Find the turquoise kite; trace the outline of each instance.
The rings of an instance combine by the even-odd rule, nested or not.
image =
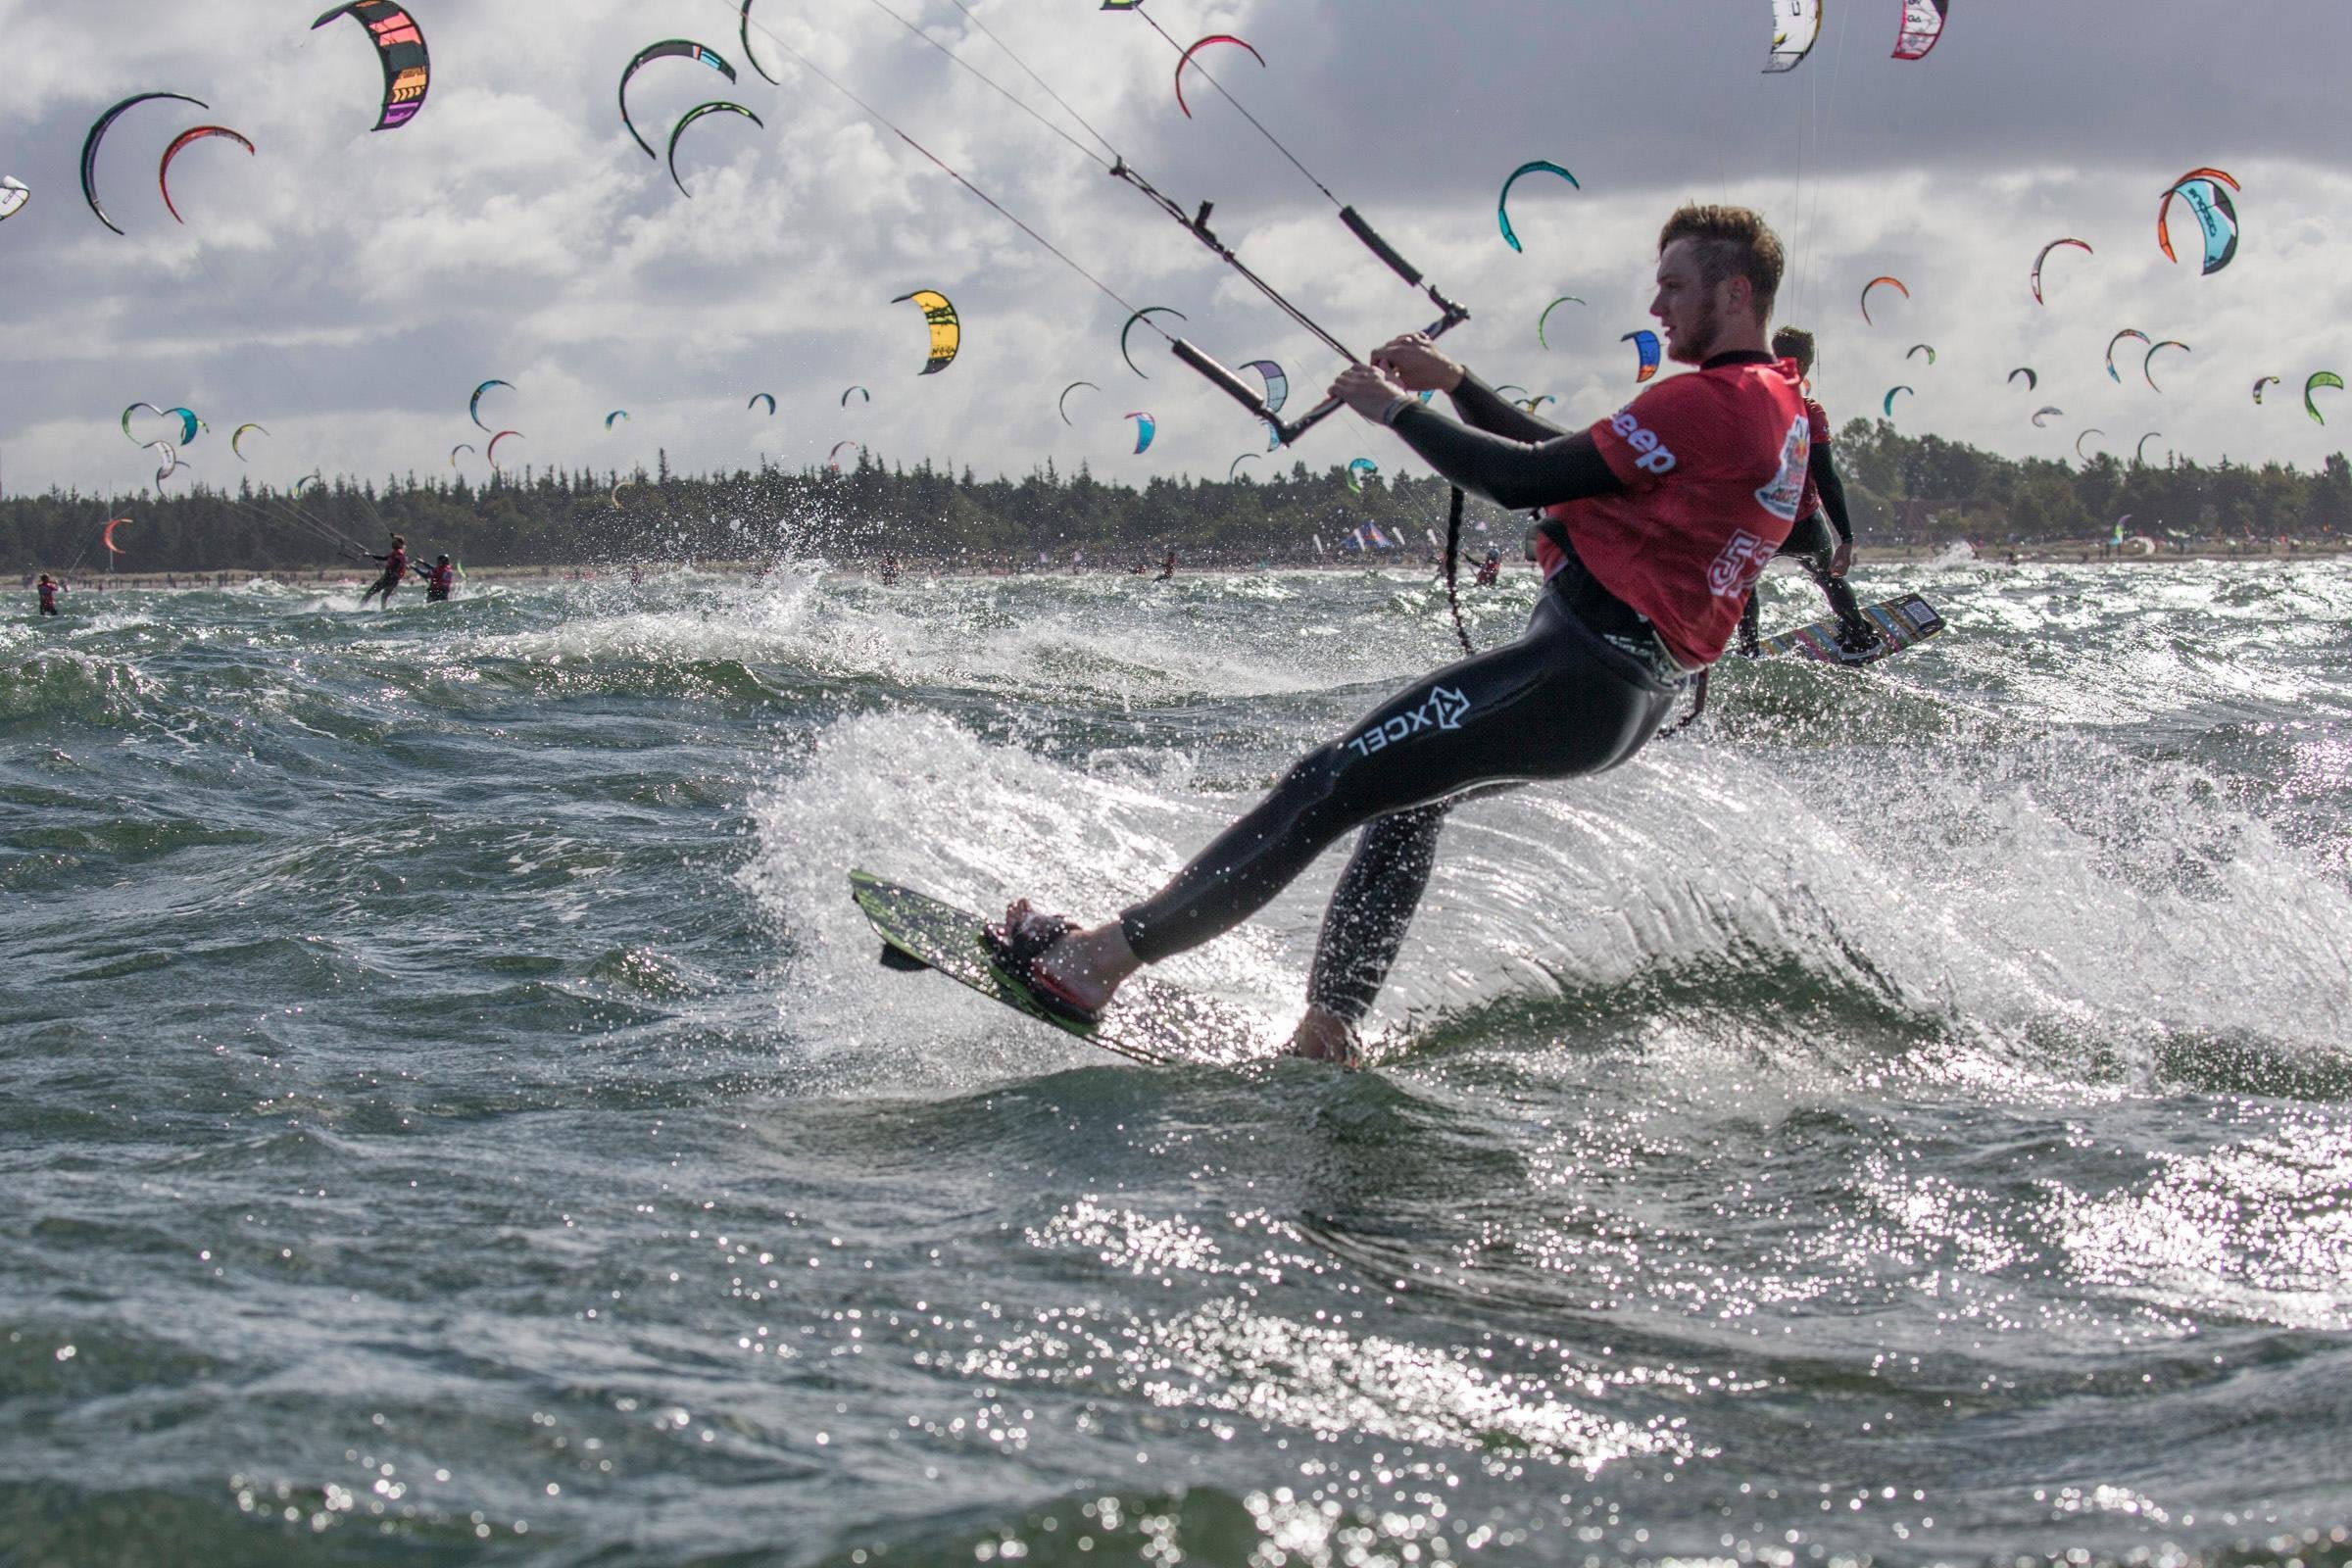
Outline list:
[[[1562,178],[1581,191],[1581,184],[1570,171],[1559,165],[1544,160],[1536,160],[1524,164],[1512,172],[1503,183],[1497,204],[1497,220],[1502,236],[1514,252],[1524,253],[1524,248],[1512,225],[1507,209],[1507,202],[1513,186],[1522,177],[1533,172],[1548,172]]]

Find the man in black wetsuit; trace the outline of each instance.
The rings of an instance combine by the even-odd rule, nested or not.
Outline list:
[[[362,607],[380,593],[387,609],[390,605],[393,593],[409,573],[411,567],[404,537],[396,534],[391,536],[389,553],[380,556],[370,554],[369,558],[384,564],[384,573],[363,594]]]
[[[1136,970],[1215,938],[1257,910],[1344,834],[1365,828],[1325,917],[1294,1054],[1354,1063],[1357,1030],[1396,955],[1433,864],[1440,828],[1450,808],[1491,788],[1599,771],[1625,762],[1657,730],[1682,683],[1720,655],[1757,574],[1797,518],[1810,442],[1796,370],[1766,352],[1765,331],[1784,265],[1781,243],[1757,215],[1738,208],[1690,207],[1676,213],[1661,232],[1653,306],[1672,358],[1697,369],[1655,383],[1614,416],[1577,432],[1550,425],[1498,395],[1417,334],[1396,340],[1340,377],[1332,392],[1390,429],[1447,479],[1509,510],[1545,508],[1539,557],[1548,580],[1524,636],[1416,681],[1293,767],[1268,797],[1218,837],[1163,888],[1108,923],[1086,929],[1016,901],[989,935],[999,962],[1051,1007],[1091,1017]],[[1424,389],[1448,392],[1460,422],[1419,402]]]
[[[1858,656],[1876,649],[1884,639],[1864,615],[1846,579],[1851,563],[1853,541],[1844,489],[1831,452],[1832,432],[1826,410],[1807,393],[1805,397],[1811,446],[1806,489],[1796,523],[1778,555],[1798,561],[1821,588],[1840,622],[1839,647]],[[1800,375],[1808,375],[1815,359],[1815,339],[1810,331],[1788,325],[1773,335],[1772,353],[1796,365]],[[1759,596],[1751,593],[1740,621],[1737,645],[1742,657],[1755,658],[1759,652]]]

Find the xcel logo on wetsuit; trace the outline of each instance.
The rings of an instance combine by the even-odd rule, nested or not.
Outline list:
[[[1365,757],[1433,727],[1445,731],[1456,730],[1472,706],[1472,701],[1455,688],[1433,688],[1429,701],[1419,708],[1397,715],[1344,744]]]

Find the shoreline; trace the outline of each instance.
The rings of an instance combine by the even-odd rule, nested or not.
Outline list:
[[[2352,553],[2352,543],[2310,540],[2238,547],[2212,541],[2142,550],[2136,538],[2121,549],[2105,541],[2064,541],[1979,549],[1972,559],[1948,560],[1953,544],[1857,546],[1853,563],[1857,567],[1934,564],[1954,566],[2095,565],[2145,567],[2204,562],[2334,560]],[[116,590],[217,591],[262,579],[292,588],[362,589],[372,579],[344,565],[330,564],[284,568],[235,568],[204,572],[126,572],[58,575],[69,593],[103,593]],[[726,560],[648,563],[636,569],[624,564],[485,565],[468,568],[458,586],[462,597],[467,581],[627,582],[633,568],[647,579],[688,572],[723,576],[762,576],[791,562]],[[1104,576],[1157,580],[1157,571],[1088,563],[1074,569],[1067,564],[915,560],[904,564],[906,576],[1025,577]],[[1421,559],[1390,551],[1374,559],[1311,559],[1281,562],[1179,561],[1178,574],[1229,576],[1265,571],[1420,570]],[[880,570],[871,561],[836,566],[849,576],[877,577]],[[1471,552],[1464,551],[1464,580],[1474,571]],[[1505,562],[1505,573],[1529,567],[1526,562]],[[411,582],[401,591],[421,593],[421,584]],[[30,593],[35,572],[18,587]]]

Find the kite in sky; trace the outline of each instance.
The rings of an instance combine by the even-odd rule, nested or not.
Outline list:
[[[1212,44],[1227,44],[1239,46],[1250,53],[1263,67],[1264,59],[1253,46],[1237,36],[1229,34],[1214,34],[1200,39],[1181,53],[1175,72],[1175,92],[1179,106],[1187,119],[1192,118],[1192,112],[1185,100],[1183,73],[1187,65],[1194,63],[1194,57],[1199,51]]]
[[[1562,296],[1546,306],[1539,318],[1538,328],[1540,346],[1547,350],[1548,345],[1544,335],[1545,325],[1552,311],[1562,304],[1569,303],[1586,304],[1581,298],[1573,296]]]
[[[1150,378],[1133,361],[1129,348],[1129,336],[1135,326],[1155,314],[1168,314],[1180,321],[1190,319],[1181,313],[1167,307],[1151,306],[1135,311],[1122,327],[1119,339],[1120,351],[1123,359],[1139,377]]]
[[[95,184],[97,160],[103,140],[118,119],[131,108],[146,102],[166,100],[187,103],[201,109],[210,109],[208,104],[183,94],[169,92],[147,92],[125,98],[109,109],[95,121],[86,134],[80,157],[81,186],[87,205],[106,226],[119,235],[125,233],[108,215],[99,202]]]
[[[2144,345],[2151,345],[2152,341],[2146,334],[2135,329],[2127,328],[2115,334],[2106,349],[2106,369],[2111,379],[2120,383],[2120,374],[2115,368],[2114,355],[2116,347],[2127,338],[2134,338]]]
[[[1241,368],[1257,372],[1265,384],[1264,401],[1269,412],[1279,413],[1287,401],[1289,386],[1287,375],[1277,362],[1262,360],[1245,363]]]
[[[733,67],[715,52],[699,43],[684,39],[668,39],[651,45],[638,53],[623,71],[618,86],[618,99],[622,123],[650,159],[659,157],[635,125],[629,112],[626,94],[630,81],[638,72],[653,61],[669,58],[682,58],[697,61],[723,74],[731,84],[738,79]]]
[[[2034,301],[2038,306],[2045,303],[2042,291],[2042,273],[2044,265],[2051,252],[2061,247],[2074,247],[2082,249],[2087,254],[2095,254],[2086,242],[2076,238],[2061,238],[2044,245],[2037,255],[2031,271],[2030,282]]]
[[[2209,275],[2228,266],[2235,258],[2240,226],[2235,209],[2221,182],[2230,178],[2217,169],[2194,172],[2167,190],[2160,205],[2158,227],[2160,247],[2168,259],[2177,261],[2169,230],[2169,215],[2174,197],[2179,197],[2198,221],[2203,245],[2202,275]]]
[[[1882,284],[1891,286],[1909,300],[1908,288],[1900,279],[1890,275],[1883,275],[1874,278],[1864,285],[1860,297],[1860,306],[1867,324],[1873,324],[1869,309],[1871,292]]]
[[[163,156],[159,170],[159,185],[168,210],[177,222],[184,222],[173,202],[169,186],[169,175],[173,162],[183,149],[196,141],[216,137],[233,140],[251,155],[255,154],[254,144],[242,134],[230,128],[210,124],[198,126],[184,132],[172,141]]]
[[[2315,421],[2324,425],[2325,420],[2314,398],[2316,391],[2323,388],[2345,390],[2347,385],[2340,375],[2331,371],[2322,370],[2311,375],[2306,383],[2304,391],[2304,405],[2308,416]]]
[[[1661,364],[1661,343],[1655,332],[1646,329],[1642,329],[1621,336],[1620,342],[1632,341],[1637,347],[1639,362],[1637,384],[1645,383],[1657,373]]]
[[[498,379],[491,379],[479,384],[469,399],[469,417],[481,428],[487,431],[491,428],[479,419],[479,406],[485,394],[493,387],[505,387],[511,390],[516,390],[512,383]]]
[[[385,90],[376,131],[395,129],[407,124],[422,109],[429,86],[429,55],[422,32],[406,9],[390,0],[354,0],[323,13],[313,24],[314,31],[346,15],[365,25],[379,54]]]
[[[1949,0],[1904,0],[1897,41],[1891,57],[1897,60],[1916,61],[1925,58],[1940,39],[1946,23]]]
[[[1504,181],[1497,202],[1497,218],[1501,235],[1515,252],[1523,252],[1524,248],[1512,224],[1507,209],[1507,203],[1513,187],[1520,178],[1534,172],[1548,172],[1566,180],[1571,186],[1581,191],[1581,184],[1570,171],[1560,165],[1543,160],[1536,160],[1518,166]]]
[[[930,335],[930,349],[926,364],[920,374],[929,375],[944,371],[956,358],[960,345],[960,329],[959,318],[955,307],[944,295],[924,288],[894,298],[891,303],[915,303],[923,312]]]
[[[712,101],[699,105],[688,111],[671,132],[667,150],[667,166],[679,190],[691,200],[691,193],[684,184],[676,164],[676,156],[681,136],[688,127],[707,116],[721,113],[731,113],[744,117],[764,130],[764,123],[756,113],[741,105],[725,101]]]
[[[1806,58],[1818,38],[1822,24],[1824,0],[1773,0],[1773,24],[1772,46],[1765,73],[1776,74],[1791,71]]]
[[[2162,388],[2155,383],[2152,373],[2152,363],[2157,352],[2166,347],[2178,348],[2185,352],[2193,352],[2188,345],[2178,340],[2162,340],[2152,344],[2143,358],[2143,375],[2152,389],[2161,392]]]

